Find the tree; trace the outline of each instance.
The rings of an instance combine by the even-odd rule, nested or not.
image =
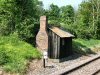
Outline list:
[[[34,35],[34,27],[38,22],[39,24],[39,17],[44,13],[39,12],[44,10],[42,9],[41,5],[42,7],[42,2],[40,2],[37,0],[0,0],[0,26],[1,24],[0,33],[2,35],[6,35],[13,34],[15,32],[17,33],[19,37],[26,40],[27,38],[34,37],[35,33]]]
[[[48,18],[50,24],[54,24],[57,25],[58,23],[58,26],[60,22],[59,21],[60,15],[59,17],[60,13],[60,10],[58,6],[53,4],[51,4],[49,8],[49,10],[45,10],[45,14]]]
[[[99,15],[100,11],[100,0],[89,0],[89,1],[92,5],[92,23],[95,37],[100,39],[100,33],[99,35],[100,30],[99,26],[100,24],[99,19],[100,21],[100,13]]]
[[[99,38],[100,33],[99,35],[100,30],[99,25],[100,13],[99,15],[100,9],[100,0],[89,0],[87,1],[88,0],[84,1],[80,4],[77,16],[76,21],[76,28],[77,26],[76,32],[78,35],[78,37],[85,38]]]
[[[91,3],[87,2],[82,2],[79,7],[78,14],[77,12],[78,15],[77,16],[76,23],[77,21],[76,26],[77,30],[76,28],[76,33],[79,38],[88,38],[92,37],[92,32],[90,24],[91,23],[90,18],[91,20]]]
[[[65,5],[67,6],[62,6],[60,9],[60,21],[61,27],[62,27],[66,30],[67,30],[74,34],[74,21],[75,17],[74,8],[70,5]]]
[[[15,26],[13,25],[15,25],[14,18],[14,13],[13,13],[15,9],[14,10],[15,4],[13,0],[8,1],[10,0],[0,0],[0,35],[7,35],[12,32],[13,32]]]
[[[60,19],[63,23],[68,24],[70,24],[74,22],[74,8],[70,5],[65,6],[61,7],[61,12],[60,10],[61,14],[60,12],[61,19]]]

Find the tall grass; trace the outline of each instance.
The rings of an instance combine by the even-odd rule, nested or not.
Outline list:
[[[31,45],[25,42],[20,40],[21,39],[17,39],[19,38],[15,36],[4,36],[0,37],[0,64],[6,72],[7,71],[8,71],[16,73],[22,73],[26,71],[24,70],[28,67],[26,66],[28,61],[31,59],[38,59],[42,56],[41,55],[37,50],[36,48],[35,48]]]
[[[88,39],[75,39],[74,41],[78,42],[83,45],[89,47],[94,46],[100,44],[100,40],[94,39],[86,40]]]
[[[74,39],[73,42],[73,50],[78,53],[83,54],[87,54],[94,53],[97,52],[91,49],[92,48],[96,46],[96,45],[100,45],[100,40],[92,39],[88,40],[84,39]]]

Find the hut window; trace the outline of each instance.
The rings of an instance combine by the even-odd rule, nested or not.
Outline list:
[[[62,45],[66,44],[65,43],[64,39],[62,39]]]

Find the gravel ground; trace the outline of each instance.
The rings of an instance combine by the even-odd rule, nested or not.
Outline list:
[[[100,75],[100,69],[93,74],[94,75]]]
[[[69,75],[93,75],[96,71],[100,70],[100,59],[97,59],[99,60],[94,61],[91,63],[87,65],[82,67],[75,71],[70,73],[71,74],[66,74]]]
[[[96,75],[100,75],[100,71],[99,73],[95,74]]]
[[[53,62],[50,60],[47,61],[46,64],[47,67],[45,68],[43,68],[43,61],[41,60],[33,60],[30,64],[29,68],[26,75],[47,75],[52,73],[58,70],[63,69],[66,67],[76,63],[78,63],[78,61],[80,61],[90,58],[94,56],[93,54],[85,56],[77,54],[74,54],[74,55],[67,58],[67,61],[61,62],[62,63]],[[99,67],[100,62],[100,60],[96,61],[99,62],[99,63],[93,65],[92,67],[93,69],[93,67],[98,65]],[[73,75],[81,75],[83,74],[79,72],[79,74],[72,74]],[[85,72],[85,70],[82,71],[81,69],[81,72]],[[91,74],[88,74],[88,71],[87,74],[84,75],[89,75]],[[90,66],[87,70],[91,68]],[[96,69],[95,67],[94,70]],[[100,70],[100,67],[99,68]],[[91,71],[92,71],[92,70],[91,69]],[[76,73],[77,73],[77,72],[76,71]],[[71,74],[70,74],[70,75],[71,75]]]

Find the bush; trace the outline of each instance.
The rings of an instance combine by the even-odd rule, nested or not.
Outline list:
[[[25,42],[22,41],[15,36],[9,36],[7,37],[3,36],[5,37],[0,37],[0,65],[2,65],[4,69],[4,70],[12,72],[16,72],[14,73],[18,72],[23,73],[27,67],[28,66],[26,66],[28,61],[32,59],[36,59],[37,57],[37,59],[41,58],[41,54],[35,49],[37,48],[35,48],[29,44]]]
[[[2,47],[0,47],[0,65],[7,63],[8,59],[7,61],[7,56],[4,48]]]

